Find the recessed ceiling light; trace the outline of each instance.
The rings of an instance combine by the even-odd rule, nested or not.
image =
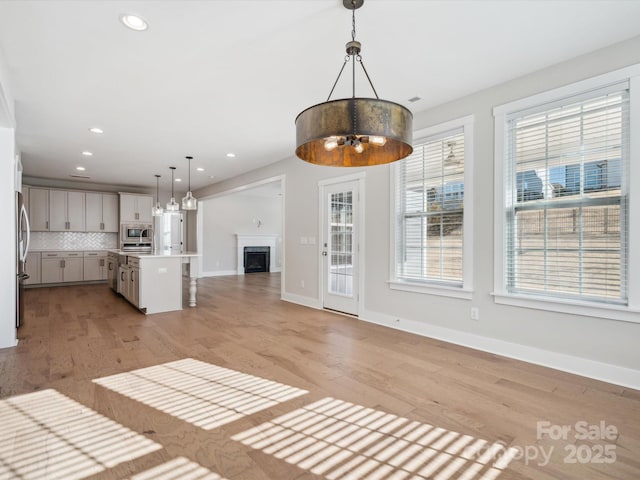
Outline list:
[[[176,177],[175,182],[180,182],[183,180],[181,178],[177,178]]]
[[[142,18],[136,15],[130,14],[121,14],[120,19],[125,26],[133,30],[138,31],[143,31],[147,29],[148,25],[146,21]]]
[[[197,167],[196,170],[200,172],[203,172],[204,170],[205,169],[201,167]]]
[[[96,134],[101,134],[105,132],[100,128],[96,127],[95,127],[93,127],[89,129],[90,132]]]
[[[234,153],[230,152],[225,155],[230,158],[234,158],[236,155]]]
[[[84,151],[83,150],[82,155],[87,156],[93,156],[93,153],[89,151]]]
[[[76,170],[81,171],[85,171],[86,169],[86,168],[81,166],[77,166],[76,169]]]

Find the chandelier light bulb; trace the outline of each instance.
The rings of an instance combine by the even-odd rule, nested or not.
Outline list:
[[[382,136],[369,136],[369,143],[378,146],[384,146],[386,143],[386,138]]]
[[[338,141],[337,137],[333,136],[331,136],[325,140],[324,148],[328,151],[331,151],[338,147]]]

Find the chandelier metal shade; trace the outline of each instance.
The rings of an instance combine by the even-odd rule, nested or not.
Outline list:
[[[182,199],[182,210],[197,210],[197,199],[193,195],[191,191],[190,180],[190,167],[191,161],[193,157],[187,155],[186,159],[188,160],[188,190],[186,195]]]
[[[171,198],[169,202],[167,203],[166,208],[167,212],[172,212],[179,211],[179,205],[176,201],[174,195],[174,172],[176,168],[177,167],[169,167],[171,171]]]
[[[379,165],[396,161],[406,157],[413,152],[412,141],[412,125],[413,115],[407,108],[399,104],[379,98],[360,55],[361,43],[355,40],[355,10],[363,5],[364,0],[343,0],[344,7],[352,11],[352,40],[346,44],[347,55],[326,101],[303,110],[296,118],[296,155],[301,159],[313,164],[329,166],[356,167]],[[348,61],[352,61],[352,98],[331,100],[331,97]],[[355,75],[356,63],[360,64],[376,98],[367,98],[355,97]]]
[[[154,207],[152,209],[152,216],[156,217],[158,216],[162,216],[163,214],[163,209],[159,201],[159,180],[161,176],[157,174],[155,175],[157,183],[156,194],[156,203]]]

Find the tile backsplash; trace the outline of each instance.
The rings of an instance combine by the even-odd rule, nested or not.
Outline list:
[[[94,250],[113,249],[118,248],[118,233],[88,232],[31,232],[31,239],[30,250]]]

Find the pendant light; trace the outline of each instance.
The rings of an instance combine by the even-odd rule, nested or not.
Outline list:
[[[156,203],[155,205],[152,209],[152,216],[156,217],[157,216],[162,216],[163,214],[163,209],[159,201],[159,180],[161,176],[157,174],[155,175],[157,182],[156,199]]]
[[[171,197],[170,201],[166,204],[166,209],[168,212],[172,212],[179,211],[179,204],[175,201],[174,192],[174,172],[176,168],[177,167],[169,167],[171,170]]]
[[[197,210],[197,199],[192,195],[190,183],[190,167],[191,161],[193,157],[187,155],[186,159],[188,160],[188,191],[186,195],[182,199],[182,210]]]
[[[412,113],[402,105],[379,98],[362,60],[361,54],[361,43],[355,40],[355,10],[363,6],[364,0],[343,0],[344,7],[352,11],[352,40],[346,44],[347,55],[336,80],[326,101],[302,111],[296,118],[296,156],[312,164],[331,166],[354,167],[384,164],[402,159],[412,153]],[[330,100],[334,90],[348,61],[352,61],[352,98]],[[356,63],[360,64],[376,98],[361,98],[355,96],[355,77]]]

